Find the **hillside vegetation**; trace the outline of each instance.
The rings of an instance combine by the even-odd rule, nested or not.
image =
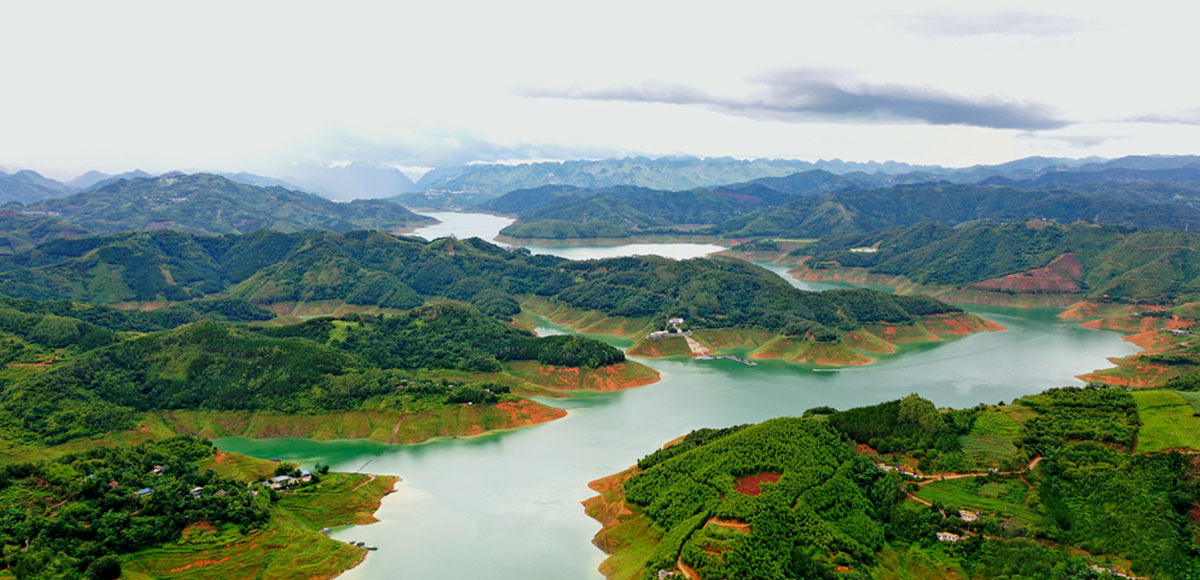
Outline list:
[[[750,426],[697,431],[639,461],[637,466],[617,479],[593,483],[604,495],[588,502],[589,512],[606,523],[597,541],[642,555],[637,563],[624,560],[618,578],[655,578],[660,570],[686,570],[699,579],[867,578],[931,576],[927,566],[935,565],[943,578],[1100,578],[1090,565],[1117,557],[1132,563],[1132,572],[1157,578],[1190,578],[1200,570],[1200,551],[1194,543],[1187,513],[1200,496],[1186,458],[1179,453],[1133,454],[1130,434],[1138,429],[1134,399],[1120,389],[1073,388],[1049,391],[1017,401],[1011,407],[941,410],[914,395],[900,401],[840,412],[818,408],[811,418],[781,418]],[[945,472],[959,467],[929,460],[937,454],[953,453],[987,416],[984,430],[1016,444],[1026,460],[1036,454],[1040,460],[994,473],[979,469],[963,478],[914,480],[885,465],[921,458],[921,472]],[[995,430],[995,413],[1013,413],[1026,418],[1014,429]],[[643,529],[621,544],[608,544],[608,534],[630,534]],[[938,542],[938,532],[956,533],[956,543]],[[961,518],[959,509],[982,515],[976,519]],[[613,511],[622,502],[630,509]]]
[[[91,342],[106,342],[44,370],[15,377],[4,386],[0,414],[3,440],[51,444],[133,426],[143,412],[179,410],[252,411],[303,413],[375,409],[417,412],[452,404],[493,404],[513,399],[507,386],[478,381],[448,383],[420,378],[419,370],[454,369],[478,373],[501,372],[500,361],[534,360],[547,365],[596,368],[624,362],[624,355],[612,347],[584,337],[536,337],[503,324],[467,306],[447,304],[424,307],[396,317],[354,317],[345,321],[320,319],[294,326],[255,330],[213,322],[200,322],[119,342],[112,334],[80,322],[96,336]]]
[[[348,521],[371,521],[371,513],[394,483],[396,478],[327,472],[327,467],[295,481],[293,489],[279,490],[258,483],[273,475],[301,476],[297,467],[214,451],[210,443],[193,438],[181,437],[111,448],[100,446],[49,460],[0,465],[0,544],[4,545],[3,565],[12,576],[22,580],[149,578],[229,578],[286,566],[289,573],[328,578],[356,565],[365,550],[322,536],[316,529]]]
[[[901,276],[923,285],[967,287],[984,291],[1076,294],[1089,300],[1164,303],[1200,299],[1200,235],[1184,232],[1134,230],[1115,226],[1062,225],[1033,222],[1026,224],[976,224],[954,227],[932,224],[890,228],[874,232],[826,238],[792,253],[813,256],[806,265],[816,268],[833,261],[842,266],[866,268],[871,273]],[[874,248],[873,252],[850,251],[855,248]]]
[[[0,294],[41,299],[68,299],[97,302],[182,300],[196,308],[198,298],[213,297],[262,305],[325,301],[394,309],[411,309],[437,297],[468,302],[490,315],[505,319],[521,311],[515,297],[533,295],[547,297],[574,308],[630,319],[684,317],[696,328],[753,327],[821,341],[836,341],[838,331],[855,329],[866,323],[910,324],[919,317],[956,312],[956,308],[928,298],[899,296],[868,290],[809,292],[798,290],[768,270],[740,261],[725,259],[673,260],[651,256],[585,261],[573,261],[502,248],[478,239],[426,241],[374,232],[284,234],[264,231],[244,236],[200,237],[174,232],[139,233],[47,243],[30,253],[0,262]]]
[[[314,229],[341,231],[368,228],[391,229],[433,223],[432,219],[417,215],[400,206],[386,201],[370,200],[336,203],[315,195],[274,186],[262,187],[240,183],[218,175],[174,173],[161,176],[116,180],[79,193],[33,202],[18,211],[36,215],[50,216],[77,226],[57,233],[63,237],[70,233],[110,234],[118,232],[169,229],[198,234],[250,233],[262,229],[290,232]],[[43,240],[52,237],[41,224],[0,223],[9,236]]]
[[[1067,223],[1083,220],[1135,227],[1182,230],[1200,224],[1200,209],[1176,201],[1175,190],[1169,189],[1149,198],[1143,195],[1141,186],[1108,184],[1096,191],[1079,191],[1071,189],[1025,189],[1007,186],[965,185],[942,183],[925,183],[843,193],[804,197],[778,207],[732,219],[715,227],[712,233],[731,238],[770,236],[789,238],[817,238],[868,232],[894,226],[906,226],[929,222],[953,225],[976,220],[1015,221],[1046,219]],[[1190,191],[1191,199],[1197,199],[1197,191]]]

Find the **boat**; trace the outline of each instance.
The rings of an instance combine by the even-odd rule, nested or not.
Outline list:
[[[736,361],[749,366],[757,366],[758,363],[754,362],[738,356],[729,355],[725,358]]]
[[[717,357],[708,355],[701,355],[693,357],[696,360],[714,360],[719,357]]]

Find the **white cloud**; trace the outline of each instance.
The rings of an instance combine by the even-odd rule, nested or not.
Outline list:
[[[298,1],[175,3],[118,0],[114,2],[0,2],[0,22],[11,23],[0,37],[0,66],[9,90],[0,91],[0,165],[77,172],[93,168],[117,173],[137,166],[154,172],[186,167],[262,172],[294,162],[326,164],[334,160],[417,167],[484,161],[643,154],[673,154],[901,160],[922,163],[973,164],[1033,154],[1195,153],[1200,125],[1150,122],[1196,106],[1200,85],[1177,64],[1200,52],[1200,39],[1192,29],[1200,7],[1175,1],[1126,4],[1013,0],[970,3],[918,0],[902,4],[873,0],[848,4],[748,1],[743,4],[615,0],[601,6],[554,1],[399,3],[370,0],[339,4]],[[818,69],[855,72],[825,87],[823,111],[850,104],[850,111],[792,123],[781,114],[726,114],[739,99],[765,92],[778,105],[780,83],[765,86],[754,81],[773,71]],[[655,103],[523,98],[515,93],[522,87],[635,87],[647,80],[660,87],[683,87],[719,101],[702,108]],[[1070,135],[1126,135],[1101,142],[1020,138],[1028,129],[1052,126],[1064,118],[1073,122]],[[960,119],[991,110],[1017,117],[977,123],[995,128],[926,123],[959,106]],[[875,110],[907,122],[864,125]],[[914,96],[902,110],[886,97]],[[1115,128],[1108,119],[1144,119]],[[1020,117],[1035,102],[1033,122]]]

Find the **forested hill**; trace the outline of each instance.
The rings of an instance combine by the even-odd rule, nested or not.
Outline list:
[[[841,176],[820,169],[778,177],[762,178],[748,182],[682,191],[668,191],[626,186],[588,190],[564,186],[552,186],[511,192],[479,206],[485,210],[517,215],[521,220],[502,231],[503,235],[521,239],[546,239],[580,237],[621,237],[649,233],[680,233],[723,222],[733,217],[781,205],[800,197],[908,182],[906,176],[854,173]],[[930,178],[924,174],[918,179],[925,181]]]
[[[535,361],[544,365],[596,368],[624,362],[624,353],[602,342],[579,336],[534,337],[464,305],[442,304],[419,308],[397,316],[379,317],[353,315],[341,320],[321,318],[293,326],[255,329],[214,322],[199,322],[123,341],[110,331],[66,317],[53,320],[61,327],[58,335],[24,332],[18,315],[0,310],[0,345],[12,350],[8,341],[24,338],[34,344],[62,348],[65,339],[79,351],[45,371],[8,377],[0,400],[0,441],[57,442],[133,426],[141,412],[163,410],[268,411],[282,413],[324,412],[376,408],[417,411],[448,403],[496,403],[507,388],[449,384],[422,380],[412,373],[432,369],[450,369],[473,373],[496,373],[505,361]]]
[[[1188,514],[1200,497],[1187,455],[1176,452],[1133,453],[1140,408],[1130,394],[1115,388],[1065,388],[1027,397],[1008,405],[943,411],[916,395],[884,404],[838,412],[828,408],[812,409],[810,418],[780,418],[749,426],[698,430],[640,460],[629,472],[593,484],[603,495],[584,503],[606,525],[595,542],[618,554],[608,563],[622,570],[611,578],[654,579],[660,570],[685,570],[698,579],[861,578],[1108,579],[1110,570],[1169,580],[1192,578],[1200,571],[1200,555]],[[990,470],[971,461],[1002,458],[1006,466]],[[945,473],[962,470],[943,481],[910,474]]]
[[[555,223],[576,223],[582,232],[611,233],[611,237],[625,237],[635,233],[652,233],[663,230],[674,231],[681,226],[708,225],[722,221],[732,216],[783,203],[791,197],[766,187],[752,195],[721,193],[703,189],[687,191],[661,191],[628,187],[607,189],[586,197],[572,196],[553,201],[535,209],[520,213],[521,220],[503,229],[500,234],[516,238],[556,238]]]
[[[224,177],[208,174],[175,174],[161,176],[118,180],[69,196],[35,202],[18,211],[34,215],[48,215],[76,225],[91,234],[105,234],[126,231],[169,229],[202,234],[246,233],[262,229],[293,231],[316,229],[339,231],[368,228],[388,229],[432,223],[432,219],[417,215],[391,202],[362,200],[346,203],[336,203],[312,194],[289,190],[278,186],[262,187],[238,183]]]
[[[1078,224],[1067,226],[1034,221],[1026,224],[975,224],[956,228],[934,224],[889,228],[869,233],[827,238],[795,251],[796,255],[813,255],[808,264],[814,268],[831,261],[846,267],[863,267],[874,273],[904,276],[914,282],[930,285],[970,286],[996,291],[1044,293],[1055,292],[1079,294],[1094,300],[1161,303],[1200,300],[1200,234],[1182,232],[1135,230],[1121,227]]]
[[[1008,221],[1041,218],[1067,223],[1080,220],[1157,229],[1189,229],[1200,219],[1200,168],[1187,166],[1152,170],[1117,168],[1047,172],[1021,181],[997,176],[975,185],[943,181],[947,176],[922,173],[895,175],[852,173],[842,175],[816,170],[723,186],[679,191],[665,191],[631,187],[617,187],[588,191],[557,186],[511,192],[481,207],[519,216],[519,221],[503,230],[503,235],[520,239],[587,237],[625,237],[650,234],[704,234],[738,238],[769,236],[809,238],[852,233],[928,221],[952,225],[975,220]]]
[[[549,297],[578,309],[598,311],[616,317],[664,319],[669,316],[687,316],[693,325],[704,327],[753,326],[775,331],[824,336],[870,322],[905,323],[917,317],[956,310],[938,301],[865,290],[805,293],[767,270],[738,260],[704,258],[682,261],[650,256],[578,262],[504,248],[476,239],[440,239],[431,242],[377,232],[317,232],[290,234],[263,231],[241,236],[206,237],[163,231],[50,242],[28,253],[0,259],[0,295],[41,299],[67,299],[102,303],[194,300],[211,296],[262,305],[324,301],[396,309],[414,308],[435,297],[465,301],[496,317],[509,317],[520,311],[517,298],[533,295]]]
[[[805,197],[774,208],[732,219],[716,227],[713,232],[728,237],[774,236],[796,238],[813,238],[858,233],[925,222],[934,222],[952,225],[975,220],[1018,221],[1041,218],[1067,223],[1083,220],[1146,228],[1183,230],[1200,226],[1200,208],[1190,206],[1200,200],[1200,187],[1192,191],[1183,186],[1161,189],[1141,185],[1127,186],[1112,184],[1093,192],[1064,189],[1038,190],[1001,186],[965,185],[929,183],[874,190]]]
[[[757,266],[737,260],[699,259],[680,261],[651,256],[566,263],[560,266],[578,280],[555,293],[556,300],[583,310],[594,310],[621,317],[640,318],[675,316],[685,317],[693,328],[758,327],[791,336],[807,336],[823,341],[836,340],[838,331],[855,329],[866,323],[883,322],[897,324],[911,323],[919,317],[959,311],[945,303],[922,296],[909,297],[862,289],[813,292],[799,290],[778,276]]]

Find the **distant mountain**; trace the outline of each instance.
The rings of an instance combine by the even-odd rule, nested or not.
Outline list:
[[[1192,155],[1143,155],[1141,156],[1130,156],[1104,161],[1086,164],[1080,167],[1081,170],[1091,170],[1098,171],[1117,168],[1149,170],[1175,169],[1189,166],[1200,165],[1200,156]]]
[[[170,229],[203,234],[245,233],[261,229],[271,229],[285,232],[312,229],[343,231],[366,228],[392,229],[430,223],[432,219],[417,215],[393,203],[377,200],[336,203],[312,194],[294,191],[279,187],[263,187],[241,184],[217,175],[174,173],[152,178],[122,179],[62,198],[41,201],[27,206],[24,213],[52,216],[77,224],[96,234],[143,230]]]
[[[578,199],[596,194],[593,190],[567,185],[547,185],[539,187],[512,191],[478,205],[478,209],[509,215],[522,215],[565,199]]]
[[[536,163],[517,165],[475,165],[462,168],[455,172],[429,173],[420,183],[428,193],[500,195],[518,189],[530,189],[546,185],[567,185],[589,189],[597,189],[619,185],[629,185],[661,190],[686,190],[748,181],[764,177],[779,177],[814,169],[837,168],[830,171],[846,173],[856,171],[903,173],[922,168],[905,164],[891,163],[851,163],[838,160],[814,162],[770,159],[741,160],[728,157],[718,158],[672,157],[658,158],[631,157],[622,159]]]
[[[1169,193],[1158,187],[1124,187],[1107,183],[1094,191],[1076,191],[1069,189],[1027,189],[999,186],[929,183],[804,197],[780,206],[734,218],[714,228],[712,232],[729,237],[772,236],[810,238],[867,232],[892,226],[931,222],[953,225],[976,220],[1013,221],[1041,218],[1067,223],[1079,220],[1160,229],[1193,229],[1200,226],[1200,188],[1174,187]]]
[[[1118,167],[1102,169],[1092,168],[1046,172],[1032,179],[1019,180],[1000,176],[991,177],[979,183],[991,185],[1012,185],[1024,187],[1066,186],[1089,183],[1118,183],[1122,184],[1143,183],[1200,183],[1200,161],[1195,164],[1177,168],[1155,169],[1137,169]]]
[[[326,197],[339,200],[391,198],[402,194],[417,191],[417,186],[404,174],[395,168],[382,168],[359,164],[351,164],[343,166],[299,165],[290,169],[284,180]]]
[[[494,196],[479,194],[453,194],[422,192],[411,192],[386,199],[415,211],[427,210],[434,211],[477,211],[480,205],[492,200]]]
[[[79,191],[87,189],[102,181],[113,177],[113,175],[94,170],[91,170],[67,182],[66,185],[74,191]]]
[[[57,181],[45,177],[31,170],[23,170],[10,174],[0,172],[0,204],[14,202],[23,204],[66,195],[72,191],[69,187]]]
[[[85,175],[94,174],[105,176],[85,187],[80,188],[76,191],[84,191],[97,188],[122,180],[127,179],[146,178],[153,177],[153,175],[141,170],[136,169],[134,170],[115,175],[108,175],[98,172],[93,171]]]
[[[216,172],[214,174],[224,177],[238,183],[263,187],[270,187],[274,186],[296,191],[307,191],[301,187],[284,180],[245,172],[232,173]]]
[[[425,174],[417,185],[425,193],[422,198],[399,202],[408,206],[453,209],[471,205],[460,200],[464,195],[478,203],[511,191],[536,188],[548,185],[563,185],[595,190],[618,185],[629,185],[667,191],[686,191],[701,187],[711,188],[734,183],[752,183],[762,179],[779,178],[819,170],[831,176],[845,177],[860,188],[866,188],[936,181],[971,183],[998,176],[1014,179],[1029,179],[1051,170],[1076,168],[1104,161],[1099,158],[1080,159],[1031,157],[996,165],[980,165],[964,168],[949,168],[933,165],[919,166],[896,162],[849,162],[836,159],[811,162],[798,160],[772,159],[745,160],[729,158],[666,157],[662,158],[630,157],[621,159],[585,160],[514,165],[484,164],[438,169]],[[827,187],[826,191],[836,191],[849,184],[838,183]]]
[[[742,183],[681,191],[664,191],[628,186],[617,186],[593,190],[561,185],[514,191],[480,205],[481,209],[519,216],[520,220],[503,231],[504,235],[517,238],[621,237],[642,233],[680,233],[680,228],[689,229],[721,223],[733,217],[781,205],[799,197],[890,185],[911,176],[926,176],[922,173],[909,173],[902,176],[856,172],[840,176],[824,170],[812,170],[781,177],[768,177]]]

